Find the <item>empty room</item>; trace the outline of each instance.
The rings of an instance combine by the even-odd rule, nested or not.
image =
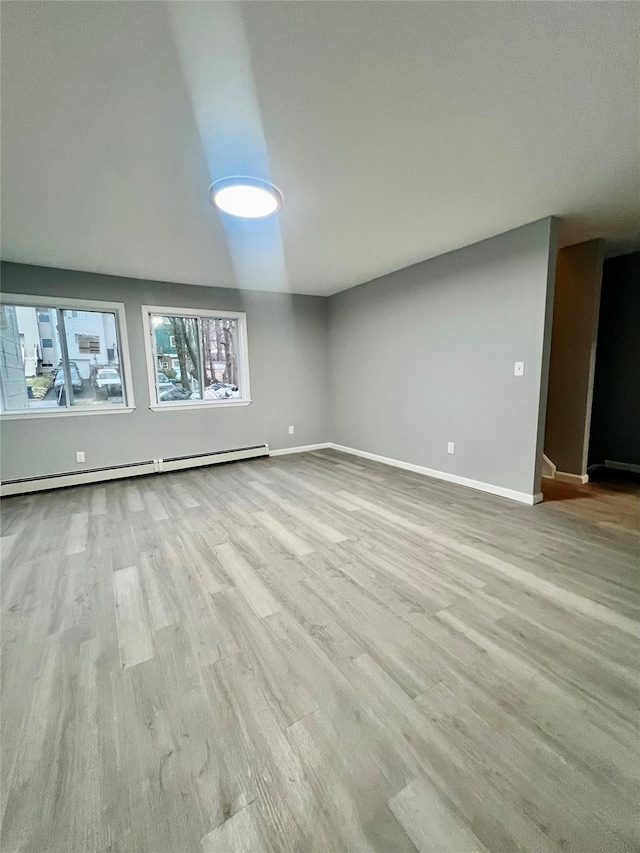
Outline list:
[[[1,0],[0,577],[2,626],[0,853],[633,853],[640,849],[639,613],[640,601],[640,4],[633,2],[465,2],[60,0]]]

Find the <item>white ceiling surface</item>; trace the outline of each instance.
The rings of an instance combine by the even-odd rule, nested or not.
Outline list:
[[[2,255],[5,260],[184,283],[286,290],[325,295],[551,214],[562,217],[562,244],[598,237],[621,237],[640,231],[638,38],[640,3],[297,2],[217,3],[80,2],[3,2],[2,7]],[[247,233],[238,222],[225,227],[208,202],[207,189],[212,178],[250,170],[263,176],[267,172],[285,194],[280,218]]]

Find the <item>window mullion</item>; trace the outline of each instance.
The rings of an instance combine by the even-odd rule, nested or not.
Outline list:
[[[149,332],[152,360],[153,378],[154,382],[156,403],[160,404],[160,394],[158,372],[159,369],[157,351],[157,346],[155,332],[154,320],[157,315],[149,312],[149,327],[148,334]]]
[[[58,334],[61,351],[61,359],[64,378],[65,400],[65,408],[71,409],[73,405],[73,390],[71,382],[71,374],[69,360],[66,331],[64,320],[64,310],[59,308],[55,308],[57,318]]]
[[[198,329],[198,337],[200,353],[200,366],[201,370],[200,375],[200,389],[199,387],[200,400],[204,400],[205,380],[205,366],[204,343],[203,328],[202,317],[197,317]]]
[[[127,407],[132,390],[129,386],[128,378],[125,375],[124,364],[121,340],[122,332],[120,326],[120,317],[116,311],[114,314],[115,342],[114,340],[116,351],[114,354],[117,360],[122,391],[122,404]],[[108,340],[105,345],[108,347]]]

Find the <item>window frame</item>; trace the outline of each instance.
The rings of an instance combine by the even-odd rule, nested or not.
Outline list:
[[[179,411],[205,409],[223,409],[241,406],[251,405],[247,326],[246,313],[237,311],[226,311],[211,309],[198,309],[149,305],[141,305],[142,312],[149,396],[149,409],[155,412]],[[151,315],[180,317],[187,319],[236,319],[238,331],[238,359],[239,381],[238,386],[243,396],[239,398],[232,398],[213,400],[198,399],[172,402],[171,401],[159,402],[157,395],[157,356]],[[202,358],[202,344],[200,339],[200,349]],[[204,363],[199,366],[204,371]]]
[[[0,305],[6,304],[21,307],[45,307],[63,312],[67,310],[80,310],[86,312],[95,312],[114,313],[116,320],[119,345],[120,367],[124,379],[125,397],[122,405],[116,404],[108,407],[84,406],[75,405],[69,408],[28,409],[17,411],[5,411],[0,399],[0,421],[28,418],[60,417],[73,416],[125,414],[133,412],[135,407],[128,338],[127,334],[125,306],[120,303],[41,295],[10,294],[2,292],[0,296]],[[66,353],[66,336],[63,342],[61,334],[60,345],[62,352]],[[65,367],[63,358],[63,367],[67,381],[68,366]],[[64,318],[62,318],[62,329],[64,332]]]

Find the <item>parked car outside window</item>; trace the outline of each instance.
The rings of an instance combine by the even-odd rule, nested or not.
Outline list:
[[[72,387],[74,392],[79,393],[83,391],[83,381],[76,362],[70,361],[69,364],[69,370]],[[62,365],[59,365],[57,369],[54,384],[56,390],[64,387],[65,381],[64,371]]]
[[[204,390],[204,399],[226,399],[235,397],[236,398],[240,397],[240,394],[238,386],[232,384],[219,382],[214,382]]]
[[[159,385],[159,397],[160,401],[174,401],[187,400],[192,397],[192,392],[188,391],[181,385],[175,385],[170,382],[170,388],[162,390],[162,386]]]
[[[117,370],[113,368],[103,368],[98,370],[96,377],[96,386],[99,390],[108,394],[113,393],[122,393],[122,384],[120,376]]]

